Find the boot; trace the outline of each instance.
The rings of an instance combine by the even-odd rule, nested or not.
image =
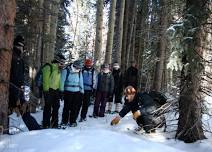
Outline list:
[[[113,112],[118,113],[119,113],[121,109],[121,105],[122,107],[121,103],[116,103],[115,107],[115,111]]]
[[[106,109],[109,109],[105,112],[108,114],[111,114],[112,110],[112,105],[113,103],[112,102],[108,102],[108,108]]]

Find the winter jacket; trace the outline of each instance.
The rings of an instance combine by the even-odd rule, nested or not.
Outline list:
[[[22,56],[21,55],[20,49],[19,51],[16,47],[13,50],[12,60],[11,65],[10,78],[10,82],[17,86],[18,87],[22,87],[20,86],[24,85],[25,73],[25,64]]]
[[[124,106],[122,110],[120,111],[119,115],[122,117],[124,117],[127,113],[131,111],[133,113],[138,110],[140,110],[142,116],[147,116],[153,114],[153,113],[157,108],[157,104],[149,94],[145,93],[137,93],[135,96],[134,100],[130,102],[127,102],[125,98],[125,102],[126,101]]]
[[[66,68],[62,70],[61,81],[61,85],[60,90],[62,91],[79,92],[83,93],[84,95],[84,89],[83,80],[82,71],[80,70],[79,72],[74,69],[72,65],[71,65]]]
[[[97,73],[95,69],[93,68],[88,68],[84,67],[82,71],[83,78],[84,90],[89,91],[93,91],[91,90],[96,89],[97,81]]]
[[[132,66],[128,68],[125,75],[125,87],[126,87],[130,85],[134,87],[136,89],[137,89],[138,81],[138,69]]]
[[[25,63],[23,58],[21,54],[21,51],[15,47],[13,49],[13,53],[12,57],[10,73],[10,81],[11,83],[9,89],[9,107],[12,108],[16,107],[17,106],[16,104],[19,98],[20,99],[23,95],[20,90],[21,86],[23,86],[25,82]]]
[[[51,64],[49,65],[51,66],[44,66],[42,70],[43,76],[43,89],[44,93],[45,91],[49,91],[50,88],[56,90],[58,90],[60,87],[61,72],[60,71],[57,64],[53,63]]]
[[[120,69],[118,70],[113,69],[113,72],[112,72],[114,79],[114,93],[117,94],[121,94],[123,90],[123,84],[122,75]]]
[[[140,126],[144,127],[144,130],[147,131],[147,132],[156,127],[162,126],[165,120],[165,119],[164,115],[159,115],[155,113],[156,111],[159,106],[157,102],[147,93],[137,93],[133,101],[129,102],[125,102],[125,104],[123,108],[119,113],[120,117],[124,117],[127,113],[131,111],[133,113],[139,110],[141,114],[136,120],[137,124]],[[126,101],[126,99],[124,100]]]
[[[112,73],[108,72],[110,73],[104,73],[102,72],[98,74],[97,85],[97,91],[105,92],[111,94],[113,93],[114,87],[114,79]]]

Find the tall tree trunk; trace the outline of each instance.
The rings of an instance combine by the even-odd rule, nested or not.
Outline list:
[[[121,55],[122,53],[121,58],[121,68],[124,72],[126,69],[126,58],[127,42],[128,26],[129,19],[128,21],[129,13],[129,8],[130,0],[125,0],[125,5],[124,18],[123,33],[122,46],[122,50]]]
[[[122,46],[123,30],[124,13],[125,5],[125,0],[118,0],[117,3],[118,6],[116,12],[117,10],[116,15],[116,20],[115,24],[116,22],[115,28],[113,48],[114,52],[114,57],[113,62],[118,62],[121,66],[121,59],[122,53],[121,55]]]
[[[154,74],[153,88],[154,90],[159,91],[161,90],[162,80],[164,68],[165,56],[166,44],[166,40],[165,33],[167,26],[167,14],[166,10],[167,6],[165,0],[161,0],[160,3],[160,28],[159,43],[159,47],[157,58],[158,56],[158,61],[156,63],[155,76]]]
[[[135,52],[134,56],[136,63],[137,61],[138,69],[143,69],[143,64],[144,46],[144,42],[146,34],[145,29],[146,29],[146,25],[145,22],[147,19],[148,8],[148,4],[147,0],[140,0],[138,4],[137,20],[136,25],[136,35],[135,48]],[[143,83],[141,78],[143,70],[140,70],[139,72],[138,85],[139,83],[138,90],[142,88],[141,83]]]
[[[51,59],[49,53],[50,55],[50,46],[51,44],[50,37],[51,39],[50,34],[51,18],[51,13],[52,13],[51,9],[52,5],[50,1],[48,0],[44,0],[44,4],[43,2],[44,8],[44,18],[43,33],[42,50],[42,64],[46,63],[47,62],[51,62]]]
[[[203,25],[207,20],[208,16],[207,5],[208,0],[197,0],[195,1],[191,0],[187,0],[187,11],[184,15],[184,38],[192,37],[192,41],[185,41],[186,45],[184,43],[184,56],[182,61],[184,65],[181,75],[181,89],[179,101],[179,116],[178,127],[176,137],[181,140],[188,143],[194,142],[198,140],[204,139],[205,137],[203,130],[202,125],[201,103],[202,99],[200,91],[201,89],[201,74],[203,70],[203,66],[201,62],[203,53],[203,49],[205,34],[203,29]],[[195,30],[195,32],[188,32],[192,30]]]
[[[51,19],[50,30],[50,34],[51,38],[49,39],[51,40],[50,45],[50,50],[49,48],[50,53],[49,56],[50,54],[50,59],[53,60],[55,51],[56,37],[57,31],[58,15],[59,11],[60,3],[61,0],[55,0],[52,2],[52,6],[51,10],[52,12]]]
[[[115,12],[116,4],[116,0],[111,0],[110,13],[109,20],[109,24],[107,25],[109,25],[107,37],[106,53],[105,54],[105,63],[106,63],[110,64],[111,62],[112,53],[113,39],[114,33],[115,17]]]
[[[36,65],[35,63],[37,70],[39,66],[40,68],[42,61],[42,47],[43,35],[44,37],[43,32],[44,21],[43,20],[39,20],[37,24],[37,28],[38,26],[37,30],[38,34],[37,32],[37,43],[38,41],[37,45],[36,58]],[[39,18],[42,19],[44,14],[44,0],[39,0]]]
[[[128,68],[130,61],[130,60],[133,61],[134,59],[134,57],[132,53],[131,46],[133,45],[132,43],[133,35],[133,31],[135,31],[135,22],[137,10],[137,0],[131,0],[130,3],[129,11],[129,15],[128,19],[129,19],[128,27],[127,42],[126,57],[126,63]]]
[[[94,59],[96,62],[100,62],[100,56],[102,49],[102,38],[103,22],[103,4],[104,0],[98,0],[97,3],[96,21],[96,33],[95,48]]]
[[[9,0],[11,1],[5,0],[1,0],[0,11],[0,60],[0,93],[0,127],[5,130],[8,126],[8,105],[9,87],[9,83],[11,62],[12,53],[12,49],[14,29],[14,21],[16,13],[16,1],[14,0]],[[6,130],[2,132],[6,133]]]

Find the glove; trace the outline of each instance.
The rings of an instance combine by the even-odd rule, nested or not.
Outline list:
[[[116,116],[111,122],[111,125],[117,125],[121,119],[121,117],[120,116]]]
[[[136,120],[140,115],[141,117],[141,114],[139,110],[138,110],[134,112],[133,115],[133,119]]]

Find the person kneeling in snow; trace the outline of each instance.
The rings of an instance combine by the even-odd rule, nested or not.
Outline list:
[[[155,128],[160,127],[162,127],[165,121],[165,119],[164,115],[159,115],[156,113],[155,113],[160,106],[151,96],[151,94],[145,93],[136,93],[136,90],[131,86],[127,86],[124,91],[125,97],[125,104],[121,111],[120,111],[118,116],[117,116],[111,121],[111,125],[115,125],[118,124],[121,119],[122,118],[129,112],[131,111],[133,114],[133,118],[137,123],[140,127],[144,129],[146,133],[155,132]]]

